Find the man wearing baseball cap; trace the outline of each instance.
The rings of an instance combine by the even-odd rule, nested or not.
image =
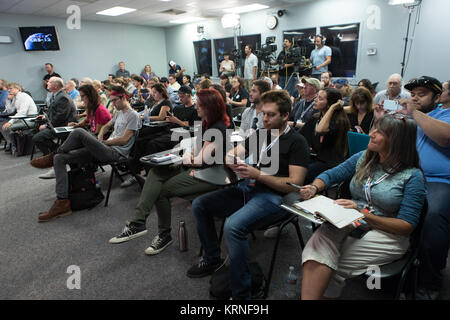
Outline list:
[[[425,76],[408,81],[404,88],[411,92],[411,99],[399,101],[403,108],[401,112],[411,116],[416,120],[418,125],[417,148],[420,159],[420,163],[425,175],[427,186],[428,210],[423,228],[423,238],[420,256],[421,261],[419,283],[418,299],[437,299],[442,285],[441,269],[445,269],[450,242],[450,211],[448,206],[450,195],[450,104],[448,100],[441,102],[441,98],[448,97],[449,83],[444,83],[444,88],[437,79]]]
[[[174,75],[176,78],[177,82],[181,85],[183,85],[183,81],[182,81],[185,69],[180,66],[173,61],[170,61],[169,64],[170,68],[169,69],[169,75]]]
[[[294,107],[289,118],[290,123],[289,124],[297,128],[301,128],[307,121],[311,119],[312,115],[318,110],[313,109],[315,99],[319,90],[321,89],[321,83],[318,79],[314,78],[302,78],[298,85],[304,85],[304,98],[297,103]]]

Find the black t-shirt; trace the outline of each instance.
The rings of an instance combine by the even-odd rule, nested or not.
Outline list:
[[[54,72],[54,73],[50,75],[51,74],[46,73],[48,74],[44,76],[43,79],[44,80],[48,80],[52,77],[57,77],[62,78],[60,75]]]
[[[267,155],[270,159],[272,152],[277,149],[276,145],[278,145],[279,151],[279,166],[277,170],[269,169],[272,164],[270,162],[265,164],[263,163],[268,161],[261,161],[260,171],[261,170],[273,176],[282,177],[289,177],[289,166],[299,166],[307,168],[310,161],[310,156],[308,144],[305,138],[294,130],[290,129],[286,134],[281,135],[279,139],[272,148],[268,150]],[[245,146],[246,152],[252,159],[255,167],[259,159],[259,157],[265,140],[268,141],[263,147],[267,147],[276,137],[272,136],[268,130],[266,135],[265,133],[259,129],[245,140]]]
[[[211,127],[207,129],[204,127],[202,128],[203,132],[202,145],[202,147],[205,142],[215,142],[218,137],[218,135],[213,135],[211,132],[211,136],[208,134],[205,135],[206,131],[211,129],[212,130],[214,129],[216,133],[220,132],[222,140],[222,142],[218,141],[218,143],[221,143],[223,147],[222,152],[223,152],[222,157],[223,157],[222,161],[225,161],[225,157],[227,152],[231,147],[232,146],[227,145],[226,135],[226,131],[227,127],[226,126],[222,120],[220,120],[210,126]],[[224,163],[226,162],[221,162]]]
[[[231,83],[227,83],[225,86],[225,91],[229,93],[231,92],[232,84]]]
[[[195,121],[199,121],[201,120],[198,116],[195,104],[187,108],[185,105],[178,105],[174,107],[173,112],[174,116],[178,118],[180,120],[184,122],[184,121],[188,121],[189,122],[189,126],[193,126]]]
[[[313,153],[317,154],[316,158],[320,161],[326,163],[329,168],[333,167],[337,165],[345,160],[345,152],[344,148],[339,148],[337,139],[338,129],[336,121],[332,117],[329,127],[329,131],[323,135],[323,140],[321,144],[320,140],[322,135],[316,134],[316,127],[322,118],[314,116],[301,128],[300,132],[306,139]]]
[[[232,96],[232,100],[236,102],[240,102],[244,99],[249,99],[249,95],[246,89],[244,88],[242,88]]]
[[[356,132],[355,126],[360,126],[366,135],[367,134],[368,134],[372,125],[374,121],[374,114],[372,110],[371,112],[367,112],[362,121],[361,124],[358,124],[358,115],[353,113],[347,114],[348,118],[350,122],[351,130],[355,132]]]
[[[292,61],[286,61],[286,54],[285,50],[282,50],[279,54],[277,60],[277,62],[280,66],[286,64],[294,62]],[[294,69],[294,67],[288,67],[287,70],[287,76],[289,76],[293,73]],[[282,76],[286,76],[286,68],[283,68],[279,70],[279,75]]]
[[[156,104],[152,107],[150,112],[150,116],[159,116],[161,108],[164,106],[169,106],[171,111],[172,109],[172,105],[170,101],[171,100],[165,99],[160,102],[161,103]]]

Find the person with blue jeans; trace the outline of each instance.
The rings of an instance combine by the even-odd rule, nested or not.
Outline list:
[[[403,107],[402,112],[412,116],[416,121],[418,126],[417,145],[422,167],[426,178],[428,205],[428,210],[424,225],[422,246],[420,256],[419,290],[416,298],[430,300],[437,299],[443,282],[441,270],[445,268],[450,244],[450,211],[448,206],[450,195],[450,94],[448,81],[442,85],[436,78],[424,76],[412,80],[403,87],[411,92],[411,100],[400,100]]]
[[[198,278],[203,277],[211,274],[224,264],[220,257],[220,246],[215,229],[214,216],[225,217],[224,236],[230,260],[230,284],[233,299],[251,299],[251,276],[248,263],[249,257],[249,247],[247,239],[247,234],[256,229],[269,225],[283,217],[286,213],[280,210],[283,195],[295,191],[287,182],[302,185],[305,177],[309,160],[309,148],[305,139],[287,125],[291,103],[289,95],[286,91],[268,91],[261,96],[264,130],[258,130],[245,141],[244,146],[238,145],[228,157],[234,161],[228,166],[246,180],[233,187],[216,191],[203,195],[195,199],[193,203],[193,211],[200,240],[204,249],[204,255],[200,262],[192,266],[187,272],[187,277]],[[258,162],[255,167],[242,161],[236,157],[245,154],[249,159],[253,159]]]

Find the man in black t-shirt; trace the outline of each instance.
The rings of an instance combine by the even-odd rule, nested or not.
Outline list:
[[[245,179],[236,186],[212,192],[195,199],[192,205],[199,237],[204,249],[203,259],[187,271],[187,277],[197,278],[206,276],[211,274],[223,264],[220,254],[220,245],[215,229],[214,216],[227,217],[224,228],[224,235],[230,260],[230,284],[233,299],[251,299],[251,278],[248,262],[249,255],[247,233],[270,224],[289,214],[280,209],[283,195],[297,190],[286,183],[288,182],[303,186],[309,160],[309,149],[305,139],[287,125],[291,103],[290,97],[286,91],[267,91],[261,97],[264,128],[268,131],[259,130],[249,137],[244,145],[238,145],[227,158],[231,160],[229,167]],[[252,155],[254,165],[245,164],[238,156],[244,158],[244,154]]]
[[[46,74],[43,78],[43,85],[44,89],[48,91],[47,87],[48,81],[51,77],[57,77],[62,78],[58,73],[54,72],[54,68],[52,64],[50,63],[46,63],[45,66],[46,72],[47,70],[47,76]]]
[[[138,141],[136,145],[134,156],[129,161],[129,166],[132,176],[121,184],[121,187],[127,187],[138,181],[135,176],[139,174],[143,167],[140,161],[141,157],[146,155],[155,153],[170,149],[176,145],[178,141],[171,141],[172,133],[171,128],[193,126],[195,121],[201,120],[199,119],[195,105],[192,100],[192,91],[190,87],[186,86],[181,86],[178,92],[179,97],[183,105],[177,105],[173,110],[173,114],[170,114],[166,119],[170,124],[159,131],[153,133],[143,141]]]

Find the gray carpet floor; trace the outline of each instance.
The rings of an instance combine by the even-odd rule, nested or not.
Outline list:
[[[78,211],[69,216],[41,224],[37,222],[38,213],[49,209],[55,199],[54,190],[54,180],[40,180],[37,176],[47,171],[30,167],[28,156],[15,158],[0,150],[0,244],[0,299],[147,299],[170,300],[174,299],[209,300],[209,278],[191,279],[185,275],[187,269],[197,261],[200,244],[197,236],[189,202],[178,198],[173,199],[172,223],[174,243],[158,255],[150,257],[143,254],[158,230],[155,210],[151,212],[147,225],[149,231],[147,235],[123,244],[111,245],[107,240],[121,232],[126,220],[130,218],[138,200],[140,191],[137,184],[123,190],[118,179],[114,181],[109,205],[106,209],[102,203],[92,210]],[[276,300],[285,299],[283,281],[290,265],[294,266],[298,277],[301,278],[301,252],[294,227],[288,226],[282,236],[268,299]],[[275,240],[264,238],[262,231],[257,231],[255,241],[250,236],[251,260],[259,263],[263,270],[267,274]],[[363,278],[349,280],[341,299],[390,299],[389,293],[382,290],[368,291]],[[186,221],[190,249],[184,253],[178,250],[177,228],[180,220]],[[81,273],[81,289],[68,290],[67,283],[71,274],[66,272],[71,265],[79,266]],[[450,299],[450,273],[448,267],[445,271],[445,283],[440,299]],[[97,175],[105,195],[109,176],[109,167],[106,172]],[[302,221],[301,229],[306,242],[311,233],[309,224]]]

